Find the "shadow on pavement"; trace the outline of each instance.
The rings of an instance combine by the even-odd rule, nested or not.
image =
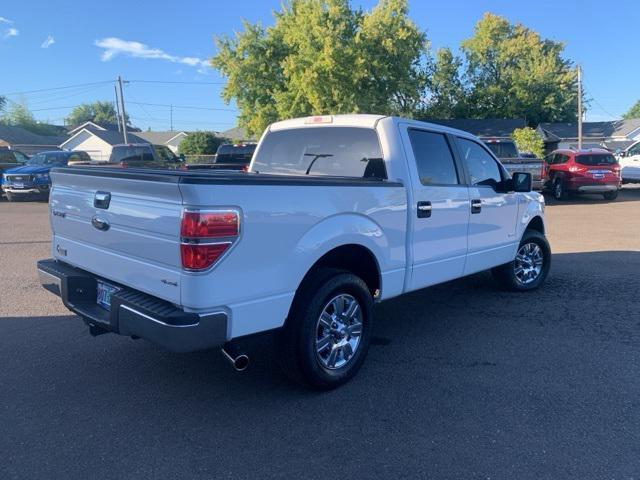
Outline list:
[[[526,295],[499,291],[487,272],[399,297],[377,306],[373,341],[366,364],[353,382],[333,392],[315,393],[289,383],[278,370],[268,336],[241,341],[253,362],[246,374],[235,373],[217,350],[174,355],[146,343],[112,335],[90,338],[82,322],[74,317],[0,318],[2,409],[3,438],[0,442],[9,476],[128,477],[186,475],[190,478],[300,476],[325,479],[340,463],[341,475],[372,478],[399,476],[469,477],[501,472],[507,477],[523,477],[517,472],[535,471],[537,477],[563,472],[560,476],[586,477],[603,472],[615,477],[640,468],[635,439],[640,432],[640,413],[628,400],[640,397],[640,317],[637,291],[640,251],[557,254],[546,286]],[[618,465],[605,462],[609,455],[625,460]]]

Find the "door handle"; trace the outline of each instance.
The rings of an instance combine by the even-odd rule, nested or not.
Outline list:
[[[417,217],[420,218],[427,218],[431,217],[432,210],[432,206],[430,201],[421,201],[417,203]]]
[[[471,213],[473,214],[477,214],[481,212],[482,202],[480,199],[475,199],[471,200]]]

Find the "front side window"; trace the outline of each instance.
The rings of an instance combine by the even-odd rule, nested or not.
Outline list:
[[[423,185],[431,185],[435,184],[444,185],[457,185],[459,182],[454,160],[448,141],[444,134],[412,129],[408,131],[420,180]]]
[[[275,174],[321,176],[331,176],[386,179],[386,172],[376,132],[369,128],[347,127],[310,127],[271,132],[266,135],[254,159],[252,171]]]
[[[486,150],[477,143],[467,139],[458,137],[458,143],[462,157],[467,167],[472,185],[483,186],[489,186],[495,188],[502,182],[502,177],[500,169],[497,163]]]

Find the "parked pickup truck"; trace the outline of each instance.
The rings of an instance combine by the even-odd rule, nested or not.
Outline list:
[[[60,296],[65,305],[84,319],[93,335],[109,332],[146,339],[179,352],[220,346],[239,370],[249,362],[239,349],[236,338],[275,330],[276,351],[285,372],[294,379],[317,388],[332,388],[349,380],[362,365],[370,343],[374,303],[490,268],[502,286],[515,291],[529,291],[543,284],[552,260],[545,234],[543,196],[532,191],[529,173],[509,174],[480,139],[462,131],[406,119],[369,115],[344,115],[293,119],[272,124],[264,133],[247,172],[126,169],[103,167],[62,168],[54,170],[50,206],[53,258],[37,262],[42,286]]]
[[[516,146],[513,140],[501,138],[484,138],[482,139],[501,162],[508,172],[527,172],[532,174],[533,189],[539,191],[543,190],[544,180],[544,161],[531,155],[521,155]]]

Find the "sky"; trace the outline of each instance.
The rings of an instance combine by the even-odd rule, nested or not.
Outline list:
[[[234,126],[237,113],[233,104],[226,105],[220,95],[224,80],[207,62],[215,53],[214,36],[229,35],[242,30],[242,20],[268,25],[273,22],[272,11],[280,8],[280,0],[236,0],[232,2],[183,0],[179,2],[162,0],[136,2],[117,0],[102,3],[40,0],[3,0],[0,4],[0,62],[3,72],[0,76],[0,95],[7,95],[11,101],[25,101],[38,120],[61,124],[73,107],[83,102],[114,99],[114,80],[120,75],[125,81],[124,94],[127,112],[136,126],[143,129],[168,130],[171,126],[171,104],[174,130],[224,130]],[[507,0],[436,0],[410,0],[410,17],[426,32],[433,50],[447,45],[456,51],[461,41],[472,35],[474,26],[483,13],[490,12],[504,16],[513,23],[520,22],[546,37],[566,44],[565,57],[582,64],[586,94],[591,100],[586,120],[597,121],[619,118],[640,96],[640,64],[637,60],[638,26],[640,22],[640,0],[619,0],[615,2],[564,0],[511,1]],[[376,4],[375,0],[353,1],[351,5],[369,9]],[[33,91],[67,86],[57,90]]]

